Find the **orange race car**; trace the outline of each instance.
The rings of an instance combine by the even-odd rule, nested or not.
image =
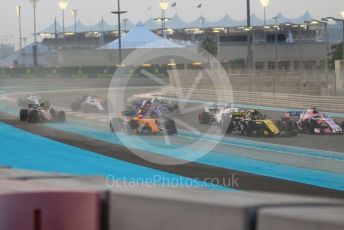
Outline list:
[[[156,135],[162,134],[173,135],[177,133],[177,129],[175,123],[172,119],[166,118],[154,118],[147,116],[145,116],[140,113],[134,112],[126,111],[122,113],[122,118],[113,118],[110,123],[110,127],[113,132],[117,131],[116,127],[120,127],[124,132],[129,134]]]

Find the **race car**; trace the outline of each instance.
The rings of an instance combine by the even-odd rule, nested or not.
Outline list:
[[[71,104],[71,108],[73,112],[78,112],[80,111],[84,113],[99,113],[106,112],[107,110],[107,101],[95,96],[83,96],[78,98]]]
[[[53,108],[48,108],[50,107],[42,102],[39,104],[32,104],[27,107],[29,108],[21,109],[19,115],[20,121],[28,121],[29,123],[44,122],[65,122],[66,118],[65,112],[63,111],[57,111]]]
[[[286,114],[286,118],[292,120],[296,117],[296,121],[295,125],[296,127],[299,131],[311,134],[343,134],[344,126],[344,122],[340,123],[329,117],[324,113],[319,112],[316,108],[311,108],[304,111],[300,111],[288,112]]]
[[[248,136],[293,136],[298,135],[294,128],[293,124],[290,120],[283,118],[279,121],[275,121],[265,118],[267,117],[257,110],[247,110],[249,111],[232,113],[231,117],[225,116],[223,118],[222,124],[220,125],[222,132],[226,134],[230,134],[236,132],[243,135]]]
[[[49,106],[50,104],[49,100],[44,99],[41,97],[34,94],[30,94],[30,95],[23,97],[18,98],[17,101],[17,105],[20,107],[28,107],[29,105],[36,104],[38,105],[43,102],[44,104]]]
[[[200,113],[198,119],[200,124],[208,124],[215,123],[221,125],[222,123],[223,117],[228,117],[230,120],[231,118],[232,113],[237,113],[239,112],[239,108],[234,108],[233,105],[215,105],[217,104],[210,105],[210,104],[205,106],[204,111]]]
[[[149,98],[151,99],[138,100],[134,101],[131,106],[133,110],[137,111],[142,110],[146,111],[159,110],[159,113],[168,116],[173,114],[177,114],[180,112],[179,109],[179,105],[171,101],[161,100],[157,98]]]
[[[128,134],[147,135],[157,135],[161,134],[168,135],[173,135],[177,133],[177,129],[175,123],[172,119],[166,118],[154,118],[147,116],[141,114],[134,111],[126,111],[122,113],[122,118],[113,118],[110,122],[110,128],[112,132],[118,131],[116,127],[121,127],[119,128]]]

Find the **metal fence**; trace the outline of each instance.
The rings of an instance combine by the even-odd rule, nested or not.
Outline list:
[[[255,92],[237,91],[233,92],[229,91],[224,91],[200,89],[196,89],[193,93],[189,93],[190,89],[181,88],[167,87],[162,90],[162,94],[166,96],[173,97],[182,97],[186,95],[190,97],[189,99],[203,100],[210,101],[221,101],[222,103],[223,98],[229,98],[233,97],[233,101],[236,103],[240,103],[257,105],[276,106],[289,108],[302,109],[314,106],[321,110],[326,111],[333,112],[344,113],[344,97],[317,96],[290,94],[271,93]],[[221,99],[221,95],[223,96]]]

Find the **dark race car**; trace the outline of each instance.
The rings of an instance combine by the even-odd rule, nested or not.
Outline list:
[[[170,101],[161,100],[157,98],[156,98],[151,99],[139,100],[134,101],[130,107],[135,111],[143,110],[146,111],[151,111],[156,110],[154,111],[159,111],[159,113],[167,116],[170,116],[174,114],[178,114],[180,112],[179,107],[179,105]]]
[[[40,105],[35,104],[31,104],[28,108],[22,109],[20,111],[19,117],[21,121],[28,121],[29,123],[44,122],[65,122],[66,118],[65,112],[63,111],[58,111],[53,108],[51,108],[43,103],[38,104]]]

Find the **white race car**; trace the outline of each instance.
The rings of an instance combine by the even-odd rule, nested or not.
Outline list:
[[[106,100],[100,99],[99,97],[93,96],[83,96],[78,98],[72,103],[71,108],[73,112],[78,112],[80,111],[86,113],[103,113],[107,111],[107,104]]]
[[[42,102],[49,107],[50,103],[48,100],[46,100],[41,97],[34,94],[31,94],[25,97],[21,97],[17,99],[17,103],[19,107],[28,107],[30,105],[38,105]]]
[[[228,117],[230,120],[233,113],[237,113],[239,112],[239,108],[234,108],[234,106],[232,105],[223,105],[209,104],[205,106],[204,111],[199,114],[199,120],[200,124],[208,124],[215,123],[219,125],[221,125],[224,117]]]
[[[28,121],[29,123],[44,122],[60,122],[64,123],[66,120],[66,115],[64,111],[58,111],[53,108],[51,108],[43,102],[39,103],[41,104],[32,104],[28,106],[28,108],[21,109],[19,115],[20,121]]]

